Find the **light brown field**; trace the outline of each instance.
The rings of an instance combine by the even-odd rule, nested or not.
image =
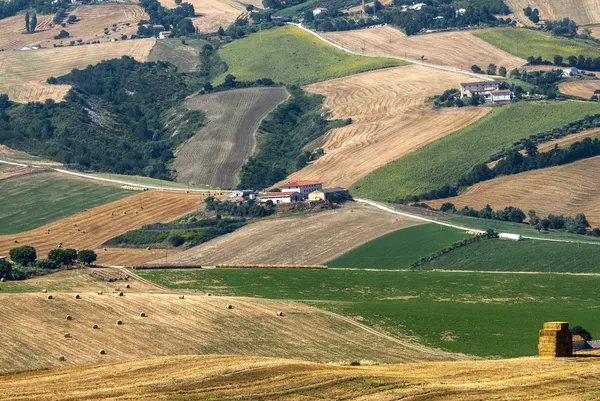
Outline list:
[[[451,72],[436,70],[416,65],[405,66],[369,72],[313,84],[307,87],[308,91],[326,96],[324,106],[332,110],[331,118],[340,119],[352,118],[352,124],[329,132],[324,139],[325,155],[301,170],[293,174],[285,180],[305,179],[322,181],[326,186],[349,186],[379,167],[474,122],[489,112],[490,108],[453,108],[435,109],[431,103],[424,103],[425,98],[451,88],[457,88],[461,82],[473,81],[478,79]]]
[[[343,208],[301,217],[276,218],[266,219],[248,225],[232,233],[217,238],[169,258],[170,263],[212,265],[224,263],[318,264],[328,261],[358,246],[382,235],[401,228],[419,224],[415,221],[392,215],[369,206],[358,204],[349,204]],[[150,264],[164,264],[163,258]]]
[[[60,76],[68,73],[75,68],[84,68],[108,59],[119,58],[124,55],[132,57],[141,62],[146,61],[155,39],[140,39],[90,45],[58,48],[24,52],[20,51],[12,51],[0,52],[0,93],[7,93],[10,99],[18,102],[43,101],[47,99],[62,100],[70,88],[70,85],[50,85],[46,83],[47,78]]]
[[[245,7],[240,3],[234,0],[190,0],[186,2],[193,4],[196,15],[192,20],[193,24],[198,27],[200,32],[214,32],[220,27],[226,28],[231,24],[242,14],[246,12]],[[159,0],[164,7],[171,8],[177,7],[176,3],[172,0]],[[247,3],[263,8],[259,0],[253,0]]]
[[[592,25],[584,27],[590,29],[592,33],[592,36],[597,39],[600,39],[600,25]]]
[[[398,362],[467,359],[465,355],[449,353],[426,347],[407,339],[391,337],[329,312],[293,302],[232,297],[209,297],[204,294],[185,293],[185,299],[180,299],[178,293],[136,293],[124,288],[125,282],[113,283],[113,289],[100,295],[96,291],[79,292],[81,299],[75,299],[75,293],[60,292],[11,294],[0,294],[0,321],[3,327],[11,329],[0,331],[0,342],[4,346],[0,357],[0,373],[17,371],[63,367],[168,355],[211,354],[276,356],[326,362],[336,362],[366,359],[382,362]],[[120,287],[125,296],[119,296],[114,287]],[[108,354],[99,356],[99,349],[104,349]],[[64,355],[67,361],[59,362],[59,355]],[[278,317],[276,311],[283,311],[286,316]],[[72,338],[64,338],[65,333],[71,334]],[[121,320],[124,325],[117,325],[116,320]],[[55,299],[47,300],[48,293]],[[66,315],[71,315],[73,320],[67,320]],[[234,309],[226,309],[230,303]],[[98,323],[99,329],[91,328]],[[142,311],[148,317],[141,317]],[[99,288],[106,286],[100,282]]]
[[[524,14],[523,9],[529,5],[532,8],[538,8],[540,12],[540,19],[545,20],[560,20],[564,18],[569,18],[575,21],[580,25],[600,23],[600,0],[507,0],[506,3],[514,13],[518,20],[526,24],[530,24],[529,20]]]
[[[358,12],[362,11],[362,5],[359,5],[355,6],[345,10],[341,10],[344,12]],[[383,0],[379,2],[385,6],[391,4],[392,2],[392,0]],[[373,2],[372,1],[370,2],[365,2],[365,6],[373,6]]]
[[[559,88],[560,92],[573,96],[578,96],[587,99],[591,98],[595,91],[600,89],[600,80],[579,80],[575,81],[571,81],[559,84]]]
[[[278,105],[287,99],[288,95],[285,89],[277,87],[256,87],[196,96],[187,100],[186,104],[188,108],[203,111],[208,121],[195,135],[184,143],[176,152],[172,168],[177,171],[177,182],[221,188],[234,188],[238,182],[238,172],[254,151],[256,141],[255,134],[262,119]]]
[[[473,185],[459,196],[445,199],[425,202],[438,209],[443,202],[453,202],[458,209],[466,205],[479,209],[489,204],[495,209],[501,209],[508,206],[519,207],[523,210],[535,209],[538,215],[557,214],[574,215],[578,213],[584,213],[593,227],[600,225],[600,205],[598,201],[600,194],[600,183],[597,178],[600,173],[600,157],[595,157],[560,166],[527,172],[516,175],[500,177],[492,180]]]
[[[0,20],[0,49],[9,50],[19,50],[24,47],[39,44],[44,48],[52,48],[54,44],[69,44],[70,40],[97,41],[108,42],[113,38],[120,40],[122,34],[129,36],[137,32],[137,24],[141,19],[150,19],[143,9],[136,5],[105,4],[107,5],[80,5],[68,15],[76,15],[80,21],[73,24],[69,24],[64,28],[59,25],[50,26],[54,15],[38,15],[38,26],[35,33],[29,34],[25,33],[24,15],[20,15]],[[58,34],[63,29],[70,33],[70,37],[62,40],[54,40],[54,36]],[[116,32],[111,31],[114,23],[118,26]],[[104,36],[104,28],[109,28],[109,34]]]
[[[7,255],[9,250],[16,246],[15,240],[21,245],[30,245],[36,248],[40,257],[44,257],[50,250],[57,248],[59,242],[63,243],[63,248],[86,249],[94,249],[106,241],[127,231],[139,228],[145,224],[161,222],[168,222],[197,209],[201,206],[203,195],[194,193],[155,191],[148,191],[88,210],[69,217],[23,233],[0,236],[0,255]],[[108,256],[109,251],[98,250],[99,264]]]
[[[0,163],[0,180],[6,179],[8,178],[40,172],[40,169],[33,168],[29,167],[25,167],[9,165]]]
[[[583,131],[579,133],[570,135],[556,140],[543,143],[538,146],[538,152],[546,152],[553,149],[556,144],[560,147],[564,147],[576,142],[580,141],[586,138],[592,138],[600,135],[600,128]]]
[[[363,366],[355,367],[313,363],[295,360],[237,356],[185,356],[157,358],[79,368],[24,373],[0,378],[0,394],[6,394],[4,399],[71,400],[80,398],[178,400],[295,400],[331,400],[335,399],[388,401],[395,400],[468,401],[492,400],[499,401],[572,401],[596,399],[600,376],[600,356],[596,353],[582,353],[574,358],[524,358],[505,360],[420,363],[380,366]]]
[[[504,66],[509,70],[524,65],[526,61],[501,50],[466,31],[407,36],[400,31],[389,26],[384,27],[340,32],[321,33],[324,37],[350,50],[363,54],[378,56],[392,56],[406,58],[413,60],[420,60],[421,56],[425,56],[426,63],[456,68],[463,70],[470,71],[471,65],[476,64],[483,68],[492,62],[499,67]]]

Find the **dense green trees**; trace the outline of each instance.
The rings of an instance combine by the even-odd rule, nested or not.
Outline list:
[[[141,0],[140,4],[150,17],[149,21],[145,20],[139,21],[137,36],[146,37],[154,36],[157,32],[152,28],[149,29],[142,26],[146,24],[164,25],[165,30],[171,30],[173,36],[182,36],[196,31],[189,18],[195,16],[195,11],[193,5],[186,2],[182,3],[175,8],[169,9],[162,6],[158,0]]]
[[[251,200],[247,202],[239,204],[235,202],[221,201],[213,197],[208,197],[205,201],[206,209],[208,210],[217,212],[218,214],[241,217],[264,217],[273,214],[275,210],[272,206],[264,206]]]
[[[79,250],[77,253],[77,260],[81,263],[88,265],[89,265],[95,261],[96,261],[97,257],[96,253],[92,250],[88,250],[82,249],[84,250]]]
[[[23,266],[27,266],[34,263],[37,258],[37,254],[36,249],[30,246],[22,246],[20,247],[14,248],[9,251],[9,256],[14,262],[19,264]]]
[[[50,0],[9,0],[7,1],[0,1],[0,19],[10,17],[15,15],[22,10],[26,10],[33,9],[37,12],[43,14],[51,14],[55,12],[60,8],[72,3],[68,0],[62,0],[58,1]]]
[[[48,260],[54,263],[58,266],[69,266],[73,264],[77,259],[77,250],[69,248],[65,249],[59,248],[52,250],[48,253]]]

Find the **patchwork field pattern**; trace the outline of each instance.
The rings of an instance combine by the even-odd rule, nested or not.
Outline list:
[[[600,90],[600,80],[580,80],[576,81],[571,81],[559,84],[559,91],[568,95],[581,97],[586,99],[590,99],[596,90]]]
[[[248,88],[196,96],[187,100],[186,104],[188,108],[203,111],[209,121],[199,131],[176,151],[172,167],[177,173],[177,182],[224,188],[233,188],[238,182],[237,173],[255,149],[255,134],[262,119],[279,104],[287,99],[288,95],[286,90],[280,87]]]
[[[241,3],[234,0],[191,0],[187,2],[192,4],[196,13],[196,17],[192,18],[192,22],[197,26],[200,32],[216,32],[220,26],[225,29],[237,19],[242,14],[246,12],[245,7]],[[178,6],[174,0],[161,0],[160,3],[165,7],[170,8],[174,8]],[[257,7],[262,7],[262,4],[258,4]],[[246,3],[249,4],[253,1]]]
[[[424,101],[426,97],[441,93],[446,89],[459,86],[460,82],[476,81],[478,79],[454,73],[436,70],[416,65],[369,72],[314,84],[307,87],[308,91],[326,96],[324,106],[332,111],[331,117],[338,119],[352,118],[352,124],[329,132],[324,139],[325,155],[301,170],[289,176],[287,180],[302,179],[318,180],[329,186],[348,187],[374,170],[404,155],[476,121],[489,112],[490,108],[457,108],[435,109]]]

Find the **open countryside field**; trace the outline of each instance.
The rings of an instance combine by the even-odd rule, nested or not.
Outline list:
[[[559,86],[559,91],[568,95],[581,97],[586,99],[590,99],[596,90],[600,90],[600,80],[580,80],[576,81],[572,81],[561,83]]]
[[[468,32],[455,32],[439,33],[423,35],[407,36],[399,30],[389,26],[339,32],[329,32],[321,34],[327,39],[350,50],[363,54],[375,56],[392,56],[406,58],[420,61],[421,56],[425,56],[426,63],[451,67],[463,70],[470,70],[471,65],[476,64],[485,69],[491,62],[499,67],[504,66],[509,70],[526,64],[525,60],[514,56],[493,46]]]
[[[264,219],[241,228],[232,233],[217,238],[169,258],[169,263],[212,265],[226,263],[320,264],[332,259],[368,241],[390,232],[420,223],[402,217],[393,215],[368,206],[351,203],[340,209],[321,212],[308,216]],[[163,264],[164,258],[152,263]]]
[[[532,171],[510,176],[499,177],[492,180],[476,184],[468,188],[460,196],[427,202],[434,207],[438,207],[445,202],[453,202],[458,209],[466,205],[480,209],[489,204],[495,209],[501,209],[507,206],[515,206],[525,210],[534,209],[541,216],[545,216],[550,213],[557,214],[573,215],[584,212],[588,220],[594,227],[600,226],[600,206],[597,201],[600,194],[600,182],[596,179],[600,173],[600,158],[599,156],[560,166]]]
[[[61,241],[64,248],[87,249],[92,249],[112,238],[133,229],[139,228],[143,225],[160,222],[169,222],[199,208],[204,197],[200,194],[177,192],[149,191],[74,214],[76,206],[70,205],[68,217],[33,230],[8,235],[0,236],[0,255],[6,255],[11,248],[20,245],[30,245],[37,248],[39,257],[44,257],[50,250],[55,249]],[[32,205],[36,205],[43,212],[42,216],[48,215],[50,207],[41,208],[39,194]],[[98,263],[102,263],[102,256],[108,251],[99,251]],[[39,225],[42,218],[38,218],[34,221]],[[80,206],[76,211],[80,211],[86,206]],[[81,186],[79,182],[76,188],[80,191]],[[88,196],[93,199],[93,194]]]
[[[565,59],[569,56],[578,56],[583,54],[587,57],[600,57],[600,48],[577,41],[563,38],[553,37],[548,34],[523,28],[494,28],[483,30],[473,31],[473,34],[499,48],[518,57],[525,59],[530,56],[536,57],[540,56],[544,59],[552,62],[554,55],[561,55]]]
[[[223,188],[234,188],[238,183],[238,172],[252,154],[256,145],[255,135],[261,120],[278,105],[288,98],[288,92],[282,87],[254,87],[196,96],[188,99],[185,104],[190,109],[203,111],[208,121],[196,134],[177,149],[172,167],[177,173],[177,182]]]
[[[558,127],[587,115],[600,112],[600,104],[589,102],[546,102],[526,103],[522,102],[494,109],[486,116],[467,127],[444,137],[375,171],[352,186],[353,196],[379,200],[393,200],[430,191],[456,183],[461,176],[467,173],[477,164],[486,162],[492,154],[520,139]]]
[[[120,199],[131,195],[132,193],[111,185],[81,180],[56,173],[40,172],[42,173],[21,176],[0,181],[0,193],[2,193],[2,202],[0,202],[0,234],[13,234],[30,230],[77,213],[84,209],[94,207]],[[0,255],[5,255],[4,248]]]
[[[341,256],[327,263],[330,268],[353,268],[376,269],[410,269],[410,264],[441,249],[449,246],[470,236],[463,231],[455,229],[432,224],[423,224],[416,226],[405,228],[382,236],[353,249]]]
[[[478,80],[475,78],[415,65],[369,72],[315,84],[308,87],[308,91],[326,96],[324,106],[332,111],[331,118],[341,119],[352,118],[352,124],[329,132],[324,138],[325,155],[290,176],[285,180],[308,179],[321,181],[327,186],[337,186],[348,187],[376,169],[478,120],[489,112],[490,108],[456,108],[434,109],[432,104],[423,102],[426,97],[441,93],[446,89],[459,86],[460,82]]]
[[[13,177],[36,173],[41,171],[35,168],[18,166],[0,163],[0,180],[4,180]]]
[[[600,331],[599,291],[600,276],[580,276],[557,274],[507,274],[368,270],[242,269],[181,269],[177,270],[152,270],[136,271],[144,278],[173,289],[194,289],[220,295],[250,296],[273,299],[293,299],[333,311],[359,320],[364,324],[384,330],[394,335],[410,335],[427,345],[452,351],[481,356],[499,356],[503,357],[532,356],[537,354],[538,332],[544,321],[569,321],[573,326],[581,325],[592,333]]]
[[[528,6],[532,8],[539,8],[541,20],[550,20],[554,21],[569,18],[577,22],[578,25],[583,25],[600,23],[600,0],[506,0],[506,3],[517,17],[521,21],[529,21],[522,10]]]
[[[229,67],[228,71],[216,79],[217,84],[222,82],[226,74],[232,74],[239,80],[255,80],[261,78],[269,78],[277,82],[283,82],[287,84],[306,84],[365,71],[405,64],[394,59],[363,57],[350,54],[337,49],[295,26],[288,25],[263,31],[261,40],[260,33],[251,34],[246,37],[232,42],[219,49],[219,54]]]
[[[198,39],[185,39],[185,46],[180,39],[165,39],[158,40],[151,50],[148,56],[148,61],[167,61],[177,66],[179,72],[196,72],[200,61],[199,53],[202,46],[209,42]]]
[[[96,64],[104,60],[115,58],[119,58],[124,55],[132,57],[141,62],[146,61],[149,53],[155,42],[154,38],[140,39],[90,45],[48,49],[27,52],[13,51],[0,52],[0,72],[2,76],[0,83],[0,93],[8,93],[10,100],[18,102],[43,101],[47,99],[62,100],[70,88],[70,85],[50,85],[46,83],[47,78],[60,76],[68,73],[75,68],[84,68],[91,64]]]
[[[25,33],[24,15],[19,15],[0,20],[0,49],[9,50],[19,50],[25,46],[40,44],[44,48],[52,48],[54,44],[63,44],[68,45],[71,40],[95,41],[108,42],[114,38],[121,40],[121,35],[129,35],[137,33],[137,23],[141,20],[149,18],[143,9],[136,5],[115,4],[78,6],[67,15],[76,15],[79,21],[73,24],[69,24],[64,28],[58,24],[51,27],[53,15],[38,15],[38,25],[35,33],[29,34]],[[62,40],[55,40],[54,37],[63,29],[69,32],[70,37]],[[109,28],[109,34],[104,35],[104,28]],[[116,31],[112,30],[114,24],[118,25]]]
[[[186,2],[193,4],[196,15],[191,21],[197,26],[200,32],[216,32],[220,26],[226,29],[229,25],[235,22],[238,17],[246,11],[245,6],[240,2],[233,0],[190,0]],[[174,0],[160,0],[161,5],[168,8],[175,8],[178,6]],[[255,3],[255,6],[262,7],[261,3],[254,0],[243,3],[246,4]]]

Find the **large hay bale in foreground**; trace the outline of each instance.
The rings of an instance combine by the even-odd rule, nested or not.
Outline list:
[[[573,353],[572,335],[569,329],[569,322],[546,322],[539,334],[539,340],[538,351],[540,357],[571,357]]]

